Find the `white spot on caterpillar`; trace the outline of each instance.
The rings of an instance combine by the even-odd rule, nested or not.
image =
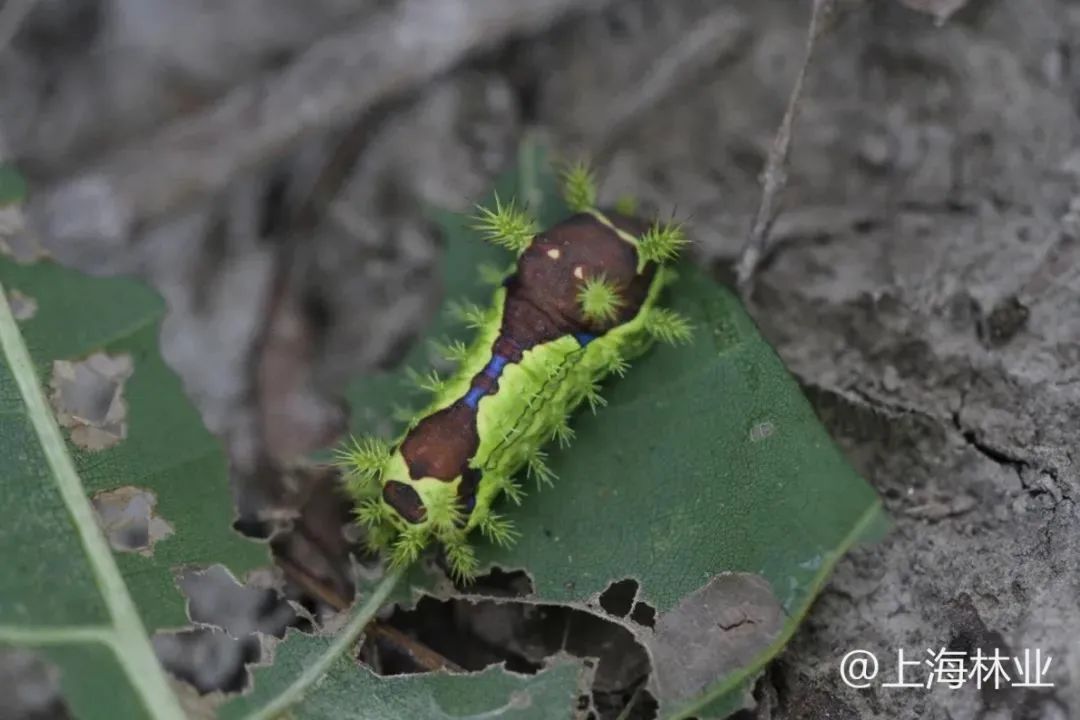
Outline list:
[[[546,252],[548,257],[554,260],[558,260],[561,254],[559,249],[553,248]]]
[[[574,268],[573,273],[574,277],[578,279],[584,279],[584,272],[583,267],[579,265]]]

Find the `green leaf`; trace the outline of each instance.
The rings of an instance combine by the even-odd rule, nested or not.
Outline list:
[[[623,620],[649,652],[655,668],[651,687],[661,703],[661,717],[721,717],[740,706],[745,687],[790,637],[839,557],[856,541],[883,526],[878,498],[838,451],[799,388],[736,299],[691,263],[682,263],[678,280],[667,292],[667,305],[693,321],[693,342],[679,347],[658,346],[633,363],[626,377],[605,383],[606,409],[579,413],[570,422],[577,437],[568,450],[550,447],[550,465],[559,478],[554,489],[529,495],[521,507],[499,507],[524,535],[516,545],[504,550],[477,539],[483,563],[525,569],[535,581],[535,602],[571,604],[588,610],[609,583],[631,577],[640,585],[638,597],[658,612],[655,633]],[[491,291],[478,281],[476,268],[483,263],[504,263],[460,218],[442,216],[447,245],[443,282],[449,299],[488,303]],[[722,608],[739,602],[761,614],[758,630],[716,631],[716,644],[681,660],[691,678],[678,680],[665,664],[666,646],[701,620],[707,607]],[[521,170],[498,187],[500,196],[530,195],[542,227],[565,215],[539,149],[525,145]],[[355,433],[392,432],[390,407],[408,403],[394,390],[401,384],[380,375],[360,380],[349,389]],[[441,318],[430,328],[429,339],[450,334]],[[418,349],[406,361],[423,372],[425,358]],[[417,573],[409,580],[423,586]]]
[[[454,675],[442,672],[381,678],[353,661],[339,657],[320,681],[317,689],[290,708],[291,717],[307,720],[397,720],[401,718],[422,718],[426,720],[458,720],[462,718],[496,718],[508,720],[569,720],[580,689],[582,671],[579,663],[564,659],[532,676],[522,676],[494,667],[470,675]],[[274,665],[256,673],[256,683],[272,693],[308,662],[326,651],[326,641],[300,633],[291,633],[278,647]],[[223,709],[221,717],[225,720],[236,718],[268,719],[275,716],[259,712],[256,705],[245,698]]]
[[[399,576],[391,574],[370,594],[345,627],[333,639],[290,631],[274,651],[273,664],[255,669],[254,688],[250,694],[233,700],[221,708],[220,720],[270,720],[288,711],[290,717],[312,720],[425,718],[432,720],[471,717],[494,717],[518,720],[545,720],[562,717],[570,719],[572,704],[578,694],[583,672],[580,663],[564,660],[533,676],[519,676],[494,667],[471,675],[453,675],[443,672],[382,678],[353,660],[349,652],[361,631],[393,589]],[[552,713],[550,708],[564,708],[562,713]]]
[[[679,348],[658,347],[637,362],[626,378],[606,385],[609,406],[595,416],[580,413],[572,423],[578,439],[568,451],[550,447],[552,467],[561,479],[555,489],[529,497],[522,508],[505,508],[525,536],[510,550],[481,545],[484,562],[526,569],[535,581],[535,602],[564,603],[588,610],[609,583],[632,576],[640,585],[639,598],[659,611],[654,632],[624,620],[654,660],[652,685],[664,717],[719,717],[738,707],[745,687],[791,635],[838,557],[880,519],[877,498],[840,456],[792,380],[732,295],[686,264],[668,304],[694,320],[694,342]],[[47,264],[21,267],[0,259],[0,448],[5,463],[0,485],[0,548],[12,560],[0,568],[0,642],[36,648],[59,668],[66,700],[79,717],[182,717],[182,713],[151,651],[146,632],[187,624],[183,601],[172,580],[179,567],[223,562],[237,575],[267,560],[265,549],[234,534],[224,459],[156,349],[162,306],[158,297],[130,281],[93,279]],[[477,674],[380,678],[350,661],[353,643],[383,600],[410,593],[391,574],[354,610],[343,632],[332,638],[291,633],[275,648],[275,664],[257,670],[253,692],[222,707],[222,717],[269,717],[286,710],[296,717],[455,717],[484,714],[503,717],[570,717],[582,677],[581,665],[558,660],[536,676],[520,677],[496,668]],[[506,255],[478,239],[467,218],[440,216],[447,234],[445,285],[450,298],[486,303],[490,292],[476,272],[481,263],[505,264]],[[168,528],[136,552],[109,550],[87,498],[124,497],[124,489],[152,494],[154,517]],[[516,197],[546,226],[566,214],[539,146],[525,144],[517,173],[499,184],[500,197]],[[364,379],[351,389],[355,430],[393,432],[392,408],[409,404],[400,384],[382,376]],[[715,644],[687,657],[682,634],[712,632],[720,625],[710,613],[730,607],[757,617],[750,633],[723,630]],[[116,396],[85,385],[86,359],[101,360],[91,370],[116,382]],[[409,356],[409,365],[423,372],[429,362],[423,341]],[[448,335],[449,320],[440,316],[427,335],[433,340]],[[59,428],[51,401],[67,394],[68,403]],[[431,582],[415,571],[404,584],[423,589]]]
[[[59,667],[62,692],[75,715],[85,718],[175,718],[184,717],[154,656],[146,633],[188,625],[184,598],[175,586],[175,573],[187,566],[225,565],[237,576],[268,561],[267,548],[235,534],[226,463],[219,444],[207,431],[158,351],[158,331],[164,308],[158,296],[132,280],[91,278],[52,264],[20,265],[0,258],[0,482],[0,550],[7,559],[0,567],[0,643],[34,648]],[[152,520],[143,538],[122,531],[126,513],[140,513]],[[99,530],[98,512],[110,529],[109,539]]]
[[[0,162],[0,207],[20,202],[26,197],[27,185],[25,179],[11,163]]]

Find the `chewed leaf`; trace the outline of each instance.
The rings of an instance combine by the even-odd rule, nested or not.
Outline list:
[[[479,527],[486,540],[477,544],[479,572],[490,566],[525,569],[536,584],[530,602],[588,602],[613,582],[632,576],[640,583],[637,606],[651,606],[659,634],[655,651],[678,645],[678,632],[695,626],[694,602],[713,593],[751,598],[762,631],[755,633],[724,620],[731,629],[701,632],[720,644],[701,648],[701,671],[683,687],[665,667],[659,680],[660,717],[712,716],[713,709],[738,707],[746,685],[794,631],[839,556],[880,522],[879,500],[834,446],[797,384],[759,334],[736,298],[692,264],[683,260],[663,294],[662,305],[644,318],[645,327],[658,342],[619,379],[620,358],[610,358],[612,376],[584,390],[584,398],[597,412],[574,412],[522,477],[490,478],[508,495],[495,506],[496,516],[512,520],[519,539],[507,547],[498,523]],[[444,284],[449,294],[482,303],[491,297],[475,274],[482,248],[462,224],[448,224]],[[649,259],[668,259],[681,250],[692,231],[660,223],[642,238]],[[385,379],[356,384],[349,397],[354,410],[370,416],[384,407],[377,391]],[[543,228],[566,216],[568,208],[539,204],[536,216]],[[554,487],[526,496],[520,486],[530,474],[529,486],[550,473],[561,479]],[[735,588],[721,582],[730,573],[752,574],[751,586]],[[554,178],[537,182],[552,197]],[[702,670],[718,657],[712,675]]]
[[[130,280],[91,278],[47,262],[20,264],[0,255],[0,467],[0,550],[10,559],[32,550],[33,561],[0,563],[0,646],[31,649],[55,667],[65,705],[77,717],[184,719],[186,715],[156,657],[148,633],[187,625],[186,599],[176,586],[175,568],[226,563],[237,576],[269,561],[266,546],[246,540],[231,529],[234,517],[225,458],[220,443],[210,435],[157,348],[164,303],[152,291]],[[32,312],[13,313],[8,303],[21,297],[34,299]],[[0,187],[0,198],[11,198],[11,190]],[[0,186],[5,184],[8,170],[0,170]]]
[[[497,718],[501,720],[547,720],[571,717],[570,710],[587,678],[587,671],[577,662],[562,659],[532,675],[518,675],[496,666],[473,674],[455,675],[443,672],[381,677],[356,663],[347,652],[335,651],[335,639],[290,632],[275,649],[273,664],[255,669],[251,693],[233,700],[222,707],[219,714],[220,720],[244,720],[277,717],[283,707],[291,708],[290,718],[342,718],[343,709],[356,703],[364,708],[362,718]],[[292,689],[298,669],[313,667],[329,655],[334,658],[324,669],[320,667],[318,687],[302,693]],[[295,697],[295,702],[283,703],[280,699]]]

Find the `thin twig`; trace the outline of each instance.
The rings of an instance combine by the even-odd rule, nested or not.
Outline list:
[[[443,669],[453,672],[464,672],[463,668],[434,650],[411,637],[394,627],[374,620],[369,626],[367,633],[368,638],[375,638],[394,647],[398,651],[405,654],[416,663],[419,668],[428,671],[435,671]]]
[[[804,59],[789,97],[785,113],[770,148],[763,174],[763,188],[760,204],[752,227],[737,264],[737,280],[740,292],[745,300],[750,297],[755,271],[769,249],[770,233],[779,211],[777,203],[787,181],[786,165],[792,138],[792,131],[798,113],[804,82],[822,29],[825,16],[832,8],[833,0],[815,0],[806,38]]]
[[[376,638],[413,660],[419,669],[429,671],[444,669],[454,672],[465,672],[460,666],[431,648],[393,627],[372,619],[366,630],[367,637]],[[342,611],[348,608],[350,601],[325,583],[288,558],[278,556],[277,562],[289,579],[314,596],[336,610]]]
[[[627,703],[620,712],[616,720],[629,720],[631,714],[641,696],[644,689],[644,681],[635,689]]]
[[[264,706],[247,716],[249,720],[270,720],[281,716],[290,708],[301,701],[307,693],[323,678],[335,661],[350,649],[367,626],[378,610],[389,597],[404,573],[400,570],[389,571],[362,603],[358,604],[351,614],[351,618],[335,637],[328,648],[319,654],[314,661],[306,665],[301,674]]]
[[[349,607],[350,600],[339,593],[328,584],[313,575],[304,568],[290,559],[282,556],[276,556],[276,561],[288,578],[294,582],[304,590],[339,612]]]

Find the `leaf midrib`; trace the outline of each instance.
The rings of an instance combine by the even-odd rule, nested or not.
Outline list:
[[[72,633],[72,642],[95,640],[109,645],[151,718],[163,720],[182,720],[186,717],[159,664],[139,615],[116,564],[111,550],[99,527],[60,430],[45,398],[31,357],[8,304],[4,288],[0,284],[0,350],[6,358],[31,423],[62,499],[81,542],[96,584],[112,620],[112,624],[99,626],[100,636],[84,632],[92,628],[81,626],[82,632]],[[57,629],[41,628],[41,641],[55,636]],[[33,629],[24,627],[22,631],[29,641]]]

